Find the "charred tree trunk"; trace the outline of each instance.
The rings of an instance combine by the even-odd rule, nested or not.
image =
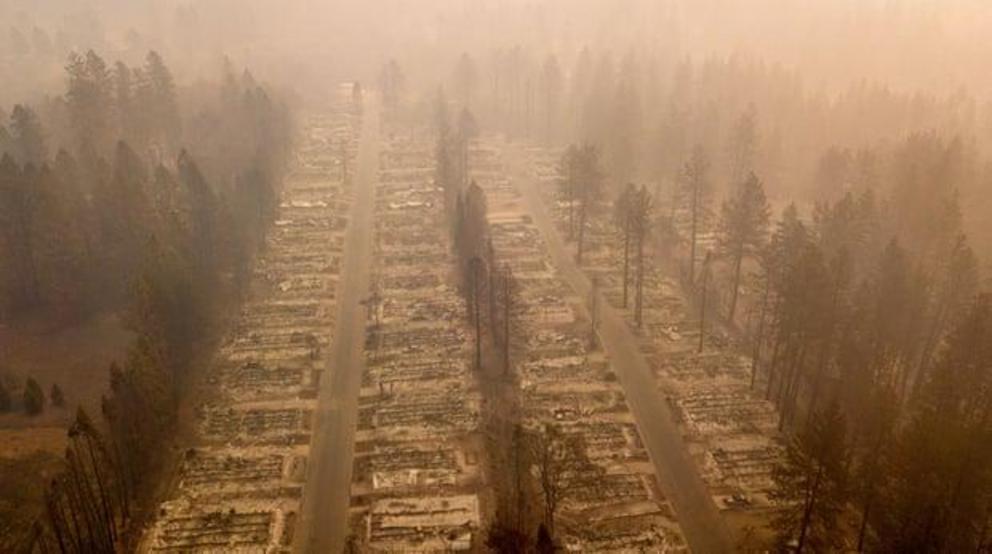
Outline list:
[[[582,262],[587,216],[587,209],[586,202],[580,202],[579,215],[579,222],[576,261],[577,265],[581,266]]]
[[[737,252],[735,253],[734,274],[731,295],[731,302],[728,315],[728,322],[733,326],[735,316],[739,290],[742,265],[744,254],[744,246],[742,241],[739,246]]]
[[[698,185],[693,187],[691,203],[691,225],[690,248],[689,271],[689,283],[692,284],[695,282],[695,266],[697,239],[698,217],[699,189],[698,191]]]
[[[812,518],[812,514],[815,506],[816,499],[822,478],[823,468],[821,464],[818,470],[804,507],[803,515],[800,526],[800,533],[797,541],[796,554],[801,554],[805,545],[808,529]]]
[[[764,338],[764,331],[770,287],[769,280],[766,278],[762,298],[762,302],[758,324],[758,328],[752,353],[750,383],[749,389],[753,390],[755,385],[758,366],[761,354],[761,350]]]
[[[644,268],[644,237],[642,232],[638,237],[637,242],[637,269],[635,299],[635,321],[638,328],[641,328],[643,323],[643,290]]]
[[[628,215],[627,220],[624,224],[623,235],[623,284],[622,307],[626,309],[628,305],[629,262],[629,252],[631,228]]]

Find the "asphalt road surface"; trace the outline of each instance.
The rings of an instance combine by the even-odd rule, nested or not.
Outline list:
[[[379,125],[377,107],[367,99],[353,184],[354,198],[344,244],[342,268],[336,292],[338,302],[335,335],[318,393],[317,413],[299,530],[300,536],[296,537],[296,551],[307,553],[336,553],[342,551],[348,534],[348,515],[359,393],[364,364],[364,349],[366,309],[360,302],[369,295],[372,246],[372,224],[375,186],[378,171]]]
[[[662,490],[674,508],[680,525],[692,551],[701,554],[718,554],[734,552],[733,540],[689,454],[667,402],[662,397],[646,359],[638,348],[638,340],[621,315],[601,297],[597,301],[599,312],[599,337],[625,392],[627,403],[636,420],[643,441],[655,468]],[[510,150],[508,160],[511,180],[523,196],[524,204],[543,236],[559,273],[582,298],[590,298],[591,282],[575,263],[571,250],[566,247],[545,208],[539,194],[539,185],[520,151]]]

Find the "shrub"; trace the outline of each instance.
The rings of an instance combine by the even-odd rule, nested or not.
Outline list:
[[[57,384],[53,384],[50,390],[49,396],[51,404],[57,407],[63,407],[65,403],[64,395],[61,389]]]
[[[39,384],[32,378],[28,378],[25,386],[23,399],[25,412],[30,415],[35,415],[39,414],[43,411],[45,399],[44,394]]]

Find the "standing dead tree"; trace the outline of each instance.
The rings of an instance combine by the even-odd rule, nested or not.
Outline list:
[[[482,368],[482,308],[480,300],[485,293],[485,285],[488,280],[489,268],[483,257],[475,256],[470,259],[468,264],[469,286],[468,294],[470,311],[469,315],[472,320],[475,331],[475,359],[474,366],[477,371]]]
[[[574,173],[576,166],[577,149],[574,145],[570,145],[563,154],[559,163],[558,171],[560,176],[558,182],[559,192],[567,205],[568,215],[567,239],[571,240],[574,236],[575,232],[575,208],[576,188],[575,183],[576,177]]]
[[[690,222],[690,238],[689,277],[690,284],[695,282],[696,255],[699,229],[707,209],[708,189],[707,174],[709,163],[701,146],[697,146],[693,152],[692,156],[682,169],[682,181],[683,195],[688,198],[687,208],[689,212]]]
[[[504,375],[509,375],[511,366],[511,347],[514,321],[520,308],[519,297],[519,286],[509,264],[504,263],[498,273],[498,283],[493,283],[496,289],[492,309],[494,317],[493,321],[499,323],[493,327],[497,345],[502,350],[503,370]]]
[[[748,177],[742,182],[735,194],[724,203],[721,210],[718,239],[718,246],[721,256],[730,260],[733,273],[731,289],[731,300],[727,320],[733,325],[737,304],[743,264],[746,259],[758,253],[767,239],[770,215],[770,208],[763,189],[762,183],[754,173],[750,173]]]
[[[635,324],[640,328],[643,323],[643,289],[645,273],[645,244],[652,226],[654,207],[653,198],[644,185],[634,193],[630,215],[631,229],[636,248],[636,255],[637,271],[635,283]]]
[[[623,246],[622,267],[622,307],[626,308],[628,304],[630,252],[633,231],[632,226],[633,213],[636,208],[635,204],[638,194],[638,190],[632,183],[628,183],[623,191],[617,198],[614,203],[613,221]]]
[[[529,438],[530,456],[544,501],[544,522],[553,538],[555,531],[555,518],[562,504],[579,488],[587,485],[594,481],[600,472],[600,468],[591,463],[586,453],[586,449],[582,436],[567,434],[556,425],[548,423],[540,430],[531,433]]]
[[[603,175],[600,165],[600,155],[598,147],[588,144],[577,147],[570,147],[563,156],[562,164],[569,192],[572,196],[568,199],[570,210],[577,209],[577,245],[576,262],[581,265],[585,244],[585,235],[591,215],[599,206],[602,199],[602,187]]]

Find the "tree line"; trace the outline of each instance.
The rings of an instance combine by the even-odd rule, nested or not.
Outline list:
[[[11,317],[40,310],[68,324],[95,312],[119,307],[128,297],[128,288],[138,276],[150,242],[159,242],[162,249],[180,249],[206,273],[213,266],[242,268],[258,238],[258,228],[274,207],[274,180],[286,152],[288,122],[285,108],[269,98],[268,93],[247,74],[238,78],[228,68],[220,86],[179,94],[166,64],[152,51],[142,67],[132,69],[119,62],[111,68],[93,51],[83,55],[73,54],[66,65],[67,89],[63,96],[44,101],[38,110],[25,105],[14,106],[7,124],[0,127],[0,311]],[[180,103],[191,105],[195,111],[180,113]]]
[[[656,209],[647,187],[628,184],[611,195],[595,145],[567,147],[560,161],[559,197],[564,199],[565,227],[580,256],[591,218],[607,219],[610,203],[617,240],[623,307],[627,308],[633,259],[635,296],[640,294],[644,239],[649,240],[649,255],[678,269],[691,301],[699,308],[700,352],[711,327],[728,332],[751,358],[751,389],[775,405],[788,454],[774,476],[783,509],[773,522],[782,549],[817,551],[855,547],[860,551],[980,551],[989,546],[989,491],[987,435],[992,429],[986,417],[992,366],[981,360],[989,301],[982,293],[979,262],[964,232],[954,183],[962,167],[959,142],[943,140],[932,132],[908,135],[894,151],[896,184],[891,190],[865,185],[832,201],[817,202],[806,215],[793,203],[774,215],[762,181],[745,161],[718,206],[709,159],[701,145],[688,154],[667,209]],[[857,529],[844,527],[844,515],[857,515]],[[639,301],[635,298],[635,321],[639,323]]]
[[[918,133],[905,137],[894,150],[891,189],[865,184],[831,201],[816,202],[807,213],[790,203],[774,218],[762,182],[746,164],[716,210],[706,151],[699,148],[686,160],[669,214],[660,213],[658,241],[682,241],[673,258],[695,303],[702,303],[701,320],[710,312],[745,351],[750,349],[752,390],[774,404],[787,445],[785,462],[773,474],[783,509],[773,522],[781,548],[792,551],[826,551],[853,547],[860,551],[981,551],[988,548],[989,492],[987,434],[992,430],[985,416],[992,368],[983,358],[989,298],[983,294],[979,261],[964,232],[956,188],[963,166],[960,142],[944,140],[934,133]],[[699,263],[700,221],[705,221],[710,250]],[[855,530],[844,524],[846,515],[857,515]],[[700,321],[700,351],[707,330]],[[706,310],[707,295],[718,299]]]
[[[468,108],[462,108],[452,127],[447,103],[442,91],[438,96],[435,106],[436,160],[436,181],[444,192],[446,210],[468,322],[474,331],[474,366],[487,399],[484,429],[494,470],[493,485],[497,497],[496,516],[486,533],[486,546],[497,552],[515,553],[529,551],[552,553],[559,549],[555,521],[561,506],[570,496],[601,474],[600,469],[589,461],[582,437],[565,431],[555,423],[529,429],[523,425],[519,403],[519,384],[514,367],[514,356],[519,346],[514,341],[522,333],[520,315],[524,307],[519,285],[509,263],[498,259],[493,246],[485,192],[470,176],[470,146],[478,131],[474,117]]]
[[[119,310],[135,337],[121,362],[110,365],[110,389],[102,401],[99,422],[80,409],[70,429],[63,471],[47,485],[43,512],[25,536],[14,538],[13,552],[111,552],[130,549],[147,509],[152,489],[165,464],[163,453],[175,427],[180,397],[217,316],[246,283],[253,258],[275,213],[279,180],[289,146],[289,112],[246,72],[238,77],[227,67],[217,84],[179,91],[161,57],[151,51],[143,67],[132,69],[118,62],[111,70],[96,53],[71,56],[66,68],[69,86],[64,96],[45,103],[39,117],[31,107],[16,106],[0,147],[6,151],[0,164],[0,309],[13,316],[36,312],[68,325],[98,311]],[[51,157],[49,145],[60,145]]]
[[[571,75],[549,69],[558,84],[544,91],[559,102],[551,111],[558,130],[545,133],[550,143],[578,137],[560,161],[559,196],[568,212],[566,227],[581,263],[592,222],[613,215],[625,301],[633,283],[635,311],[641,269],[637,220],[645,217],[646,253],[676,270],[700,316],[700,351],[711,327],[728,333],[751,359],[751,389],[775,404],[788,453],[776,477],[784,511],[775,524],[781,547],[811,551],[854,546],[862,550],[980,551],[988,546],[987,421],[983,420],[987,369],[979,360],[981,329],[965,347],[962,326],[979,326],[988,302],[982,294],[980,265],[966,234],[967,210],[959,199],[980,181],[980,145],[970,139],[970,118],[951,130],[964,138],[925,130],[925,121],[937,122],[952,111],[937,98],[917,97],[921,125],[907,125],[910,99],[882,89],[856,88],[827,107],[805,107],[839,120],[825,140],[813,145],[807,122],[786,130],[780,124],[805,110],[788,103],[769,106],[767,85],[797,81],[779,70],[719,61],[677,65],[673,78],[659,86],[635,54],[617,68],[605,54],[596,66],[584,52]],[[505,109],[538,126],[542,82],[533,64],[535,88],[513,88],[520,76],[488,91],[480,75],[499,74],[500,69],[479,68],[469,56],[461,56],[452,73],[453,88],[498,127],[515,124]],[[630,119],[610,110],[626,109],[621,92],[660,86],[669,90],[670,102],[651,103],[662,95],[641,95],[635,104],[661,115],[664,124],[656,130],[625,128]],[[888,114],[885,124],[871,126],[874,143],[855,147],[837,146],[871,122],[850,115],[874,110]],[[787,190],[773,158],[784,154],[787,135],[803,169]],[[707,97],[717,82],[761,101],[716,107]],[[765,178],[772,178],[774,195],[813,201],[773,208]],[[857,530],[843,527],[844,515],[857,514]],[[939,408],[947,432],[929,422]],[[649,158],[665,165],[656,171],[642,165]],[[635,186],[636,175],[654,182],[649,187]],[[541,139],[538,129],[518,133]]]

